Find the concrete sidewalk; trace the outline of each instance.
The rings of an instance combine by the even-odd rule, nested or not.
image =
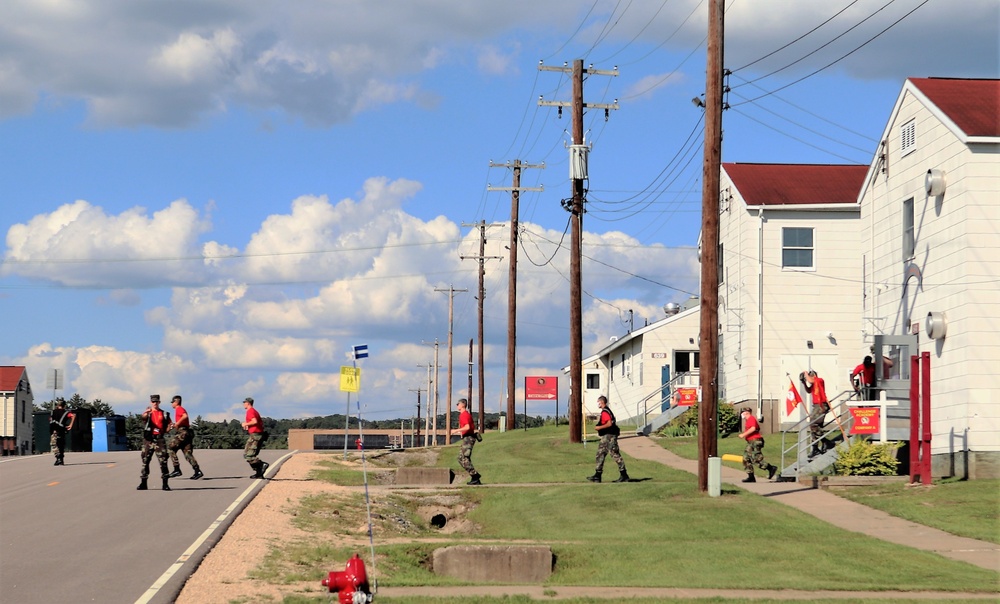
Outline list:
[[[842,529],[867,535],[893,543],[936,553],[949,558],[974,565],[1000,573],[1000,545],[988,542],[956,536],[946,532],[901,519],[813,487],[789,482],[771,482],[759,476],[757,483],[742,483],[745,472],[722,465],[722,481],[803,511]],[[634,458],[657,462],[698,475],[698,461],[682,458],[660,446],[654,439],[642,436],[622,436],[618,441],[621,450]]]

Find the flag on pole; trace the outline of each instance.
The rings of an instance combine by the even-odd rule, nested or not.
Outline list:
[[[355,345],[353,348],[354,359],[356,360],[366,358],[368,357],[368,345]]]
[[[794,411],[795,407],[803,402],[801,397],[791,378],[790,378],[790,387],[786,396],[786,415],[790,415]]]

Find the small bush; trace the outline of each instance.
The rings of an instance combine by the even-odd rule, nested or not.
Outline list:
[[[698,434],[698,403],[690,406],[688,410],[670,422],[659,431],[660,435],[667,437],[694,436]],[[737,411],[731,404],[720,402],[717,407],[718,411],[718,434],[724,437],[741,431],[741,420]]]
[[[858,439],[845,451],[840,449],[838,458],[834,465],[835,474],[845,476],[896,476],[900,461],[895,457],[899,446],[893,443],[881,444],[874,443],[864,439]]]

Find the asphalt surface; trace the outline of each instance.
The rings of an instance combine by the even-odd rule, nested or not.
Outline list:
[[[139,452],[67,453],[64,466],[54,466],[52,455],[1,458],[0,470],[0,600],[22,604],[51,604],[57,602],[98,602],[105,604],[148,602],[155,604],[172,602],[190,573],[218,540],[238,513],[267,481],[249,479],[252,472],[239,450],[198,450],[194,453],[206,477],[190,481],[193,472],[182,458],[181,467],[184,477],[170,479],[171,492],[162,492],[157,461],[152,462],[148,491],[136,491],[141,465]],[[266,477],[273,476],[288,450],[264,450],[260,458],[272,464]]]

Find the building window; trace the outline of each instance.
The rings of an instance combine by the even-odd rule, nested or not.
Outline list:
[[[915,140],[915,120],[910,120],[910,121],[902,125],[900,129],[900,142],[901,156],[905,156],[916,149]]]
[[[626,370],[625,355],[624,352],[621,356],[621,376],[625,377],[626,373]]]
[[[782,231],[782,268],[814,268],[814,249],[813,228],[804,228],[784,227]]]
[[[717,269],[718,281],[720,284],[725,282],[724,275],[724,247],[723,243],[720,243],[718,249],[718,256]]]
[[[614,372],[614,361],[613,359],[609,359],[610,366],[609,367],[609,382],[613,382]]]
[[[914,215],[914,198],[909,198],[903,202],[902,231],[902,260],[907,261],[913,258],[915,254]]]
[[[599,389],[600,387],[600,375],[591,373],[586,375],[586,388],[590,390]]]

